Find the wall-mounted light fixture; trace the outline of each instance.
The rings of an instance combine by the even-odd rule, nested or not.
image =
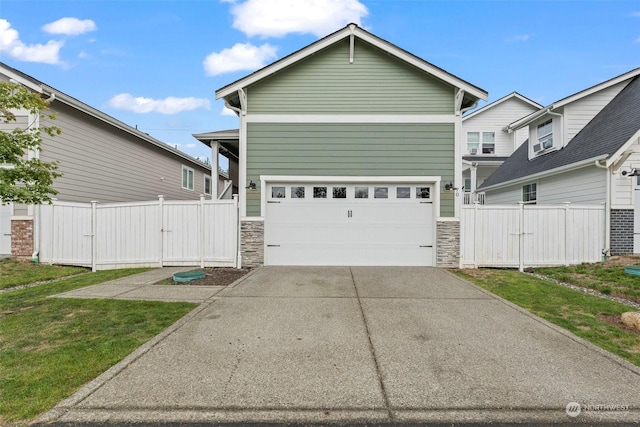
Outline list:
[[[629,172],[625,171],[622,171],[622,175],[624,176],[633,177],[640,176],[640,171],[637,170],[639,169],[633,169]]]
[[[453,186],[455,185],[451,182],[449,183],[445,183],[444,188],[447,191],[457,190],[459,189]]]
[[[250,182],[247,187],[244,187],[247,189],[254,190],[258,189],[257,188],[256,182],[255,184],[251,179]]]

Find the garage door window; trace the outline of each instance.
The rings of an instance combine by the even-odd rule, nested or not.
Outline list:
[[[388,198],[388,187],[375,187],[374,190],[374,198],[379,199],[384,199]]]
[[[305,187],[291,187],[291,198],[304,198],[305,196]]]
[[[409,199],[411,191],[410,187],[397,187],[396,196],[397,199]]]
[[[272,198],[285,198],[285,191],[286,193],[285,187],[272,187]]]
[[[367,187],[355,187],[355,198],[358,199],[368,199],[369,195],[369,188]]]
[[[313,187],[313,197],[316,198],[327,198],[327,187]]]
[[[346,191],[346,187],[333,187],[333,198],[336,199],[346,199],[347,195],[346,197],[347,192]]]
[[[417,187],[416,190],[416,198],[423,199],[429,199],[430,197],[430,188],[428,187]]]

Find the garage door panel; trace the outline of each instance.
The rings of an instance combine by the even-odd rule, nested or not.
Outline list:
[[[407,266],[424,265],[426,260],[432,260],[433,248],[421,248],[417,251],[414,245],[406,245],[402,246],[396,245],[392,247],[386,244],[364,244],[358,245],[348,244],[329,244],[318,246],[291,243],[286,247],[268,247],[269,260],[268,265],[320,265],[343,266]],[[349,255],[345,256],[346,251]]]
[[[319,183],[314,186],[325,186],[329,188],[327,199],[315,199],[311,197],[313,186],[307,186],[306,194],[310,196],[305,199],[285,198],[291,192],[286,190],[284,198],[268,201],[265,214],[265,264],[270,265],[433,265],[433,235],[434,219],[433,204],[416,196],[409,199],[395,199],[395,187],[389,185],[389,198],[381,199],[373,198],[375,187],[382,184],[371,185],[370,199],[355,199],[355,186],[345,185],[347,198],[332,199],[331,185]],[[267,194],[275,194],[279,191],[272,192],[269,187]]]

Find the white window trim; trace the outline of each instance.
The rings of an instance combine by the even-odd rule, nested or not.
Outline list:
[[[181,174],[181,188],[189,191],[195,191],[195,172],[193,168],[188,167],[184,165],[182,165]],[[188,175],[187,176],[187,183],[186,181],[187,186],[185,186],[184,174],[185,170],[191,173],[192,177],[191,181],[193,188],[189,188],[188,186],[189,182]]]
[[[529,204],[534,205],[532,204],[537,204],[539,199],[539,194],[538,183],[537,181],[535,182],[530,182],[526,184],[523,184],[521,188],[521,194],[522,202],[525,204]],[[535,200],[531,200],[527,201],[524,200],[524,188],[531,185],[535,185],[535,190],[536,196]]]
[[[478,142],[473,142],[470,144],[477,144],[478,146],[477,151],[474,155],[483,156],[487,155],[491,156],[496,155],[496,132],[493,130],[470,130],[466,132],[466,153],[469,155],[473,155],[469,146],[469,133],[478,133]],[[493,144],[493,153],[483,153],[484,148],[485,144]],[[493,142],[484,142],[484,133],[493,133]]]
[[[209,175],[204,174],[203,177],[203,190],[204,194],[209,195],[213,194],[212,193],[212,189],[213,181],[211,176]],[[209,192],[207,192],[207,184],[206,186],[207,181],[208,179],[210,183],[209,186]]]

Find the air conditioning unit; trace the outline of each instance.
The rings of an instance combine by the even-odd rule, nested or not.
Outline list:
[[[534,145],[533,148],[534,153],[536,153],[547,150],[553,147],[553,136],[549,136],[544,139],[540,140],[540,142]]]
[[[477,148],[473,148],[471,149],[470,150],[470,154],[475,155],[476,155],[478,150]]]

